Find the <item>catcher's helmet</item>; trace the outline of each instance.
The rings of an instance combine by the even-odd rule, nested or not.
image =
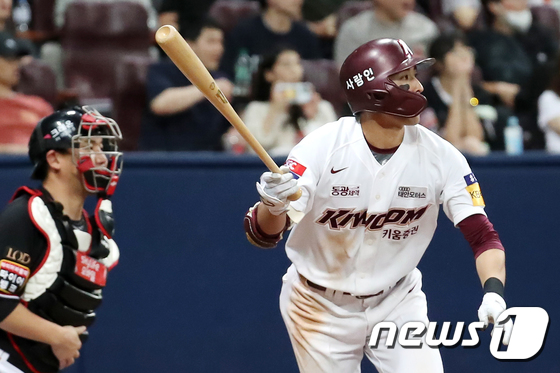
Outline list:
[[[46,153],[50,150],[72,150],[72,158],[74,163],[83,176],[84,186],[88,192],[112,195],[122,169],[122,152],[118,151],[117,142],[123,138],[119,127],[115,121],[102,115],[94,109],[85,106],[60,110],[40,120],[30,137],[28,154],[34,166],[31,177],[37,179],[43,179],[47,168],[46,159]],[[102,153],[107,159],[107,164],[102,166],[96,166],[93,161],[93,156]],[[94,150],[94,139],[102,140],[102,150]]]
[[[413,117],[419,114],[427,105],[427,99],[419,93],[400,88],[391,80],[389,76],[419,65],[431,65],[435,61],[430,58],[415,58],[412,52],[403,40],[384,38],[365,43],[352,52],[343,63],[340,73],[340,82],[345,92],[348,103],[354,114],[364,111],[380,112],[403,117]]]

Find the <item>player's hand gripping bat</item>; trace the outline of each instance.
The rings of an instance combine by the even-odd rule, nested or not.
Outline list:
[[[239,133],[251,147],[272,173],[282,173],[279,168],[262,146],[251,133],[239,116],[235,111],[206,68],[195,53],[188,44],[174,27],[169,25],[164,25],[157,30],[156,35],[156,41],[180,70],[204,95],[221,113]],[[288,197],[289,200],[294,201],[300,198],[301,194],[301,190]]]

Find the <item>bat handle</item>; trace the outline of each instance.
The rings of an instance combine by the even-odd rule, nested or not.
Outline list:
[[[297,192],[289,196],[288,195],[288,200],[292,201],[296,201],[297,200],[301,197],[302,193],[301,187]]]

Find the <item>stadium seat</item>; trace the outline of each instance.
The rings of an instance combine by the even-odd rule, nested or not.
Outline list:
[[[137,149],[140,133],[141,123],[143,112],[146,106],[146,89],[145,85],[149,66],[155,61],[151,57],[131,56],[125,56],[117,63],[114,77],[115,81],[115,87],[113,97],[113,107],[112,116],[119,125],[123,134],[123,139],[121,146],[123,150],[128,151]]]
[[[531,7],[531,11],[534,18],[534,22],[536,22],[544,26],[549,28],[554,31],[554,34],[558,41],[560,38],[560,21],[558,12],[555,8],[550,5],[538,5]]]
[[[57,97],[56,76],[53,70],[45,63],[37,59],[33,59],[30,63],[24,65],[20,70],[20,81],[15,91],[28,95],[33,95],[38,96],[44,99],[54,107],[57,107]]]
[[[332,104],[337,114],[341,114],[343,112],[346,105],[346,99],[339,82],[338,65],[332,60],[323,59],[321,60],[302,60],[302,64],[304,68],[304,80],[313,83],[317,91],[323,98]]]
[[[348,19],[358,14],[363,11],[373,9],[372,2],[365,0],[363,1],[352,0],[344,2],[337,12],[337,29],[340,29],[340,26]]]
[[[435,20],[437,20],[443,17],[442,0],[430,0],[429,3],[429,11],[427,15],[430,19]]]
[[[63,63],[66,86],[77,91],[81,102],[87,104],[87,99],[107,99],[112,95],[115,67],[118,61],[124,56],[135,56],[148,57],[151,43],[151,33],[147,25],[147,12],[141,4],[129,2],[108,3],[79,1],[69,4],[65,14],[65,23],[61,33],[61,43],[63,51]]]
[[[260,13],[260,6],[259,2],[246,0],[242,1],[218,0],[212,6],[209,11],[209,15],[218,22],[226,33],[233,29],[241,19],[250,17]]]
[[[50,38],[56,36],[57,30],[54,21],[54,16],[55,0],[37,0],[32,2],[32,27],[33,31],[40,33],[46,38]]]

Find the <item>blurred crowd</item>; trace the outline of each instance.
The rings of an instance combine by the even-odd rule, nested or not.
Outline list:
[[[157,45],[154,36],[158,27],[167,24],[175,26],[197,54],[259,142],[271,155],[285,155],[303,137],[320,126],[350,113],[338,79],[338,69],[347,56],[358,46],[372,39],[387,37],[403,39],[417,55],[433,57],[437,62],[429,69],[418,72],[429,107],[422,113],[420,123],[442,136],[466,154],[482,156],[494,151],[520,152],[509,143],[516,133],[524,150],[543,150],[560,154],[560,76],[559,45],[560,35],[559,0],[148,0],[0,0],[0,153],[26,152],[28,139],[37,120],[59,108],[76,104],[89,105],[117,121],[123,130],[123,150],[166,151],[226,151],[237,154],[252,152],[242,138],[174,65]]]

